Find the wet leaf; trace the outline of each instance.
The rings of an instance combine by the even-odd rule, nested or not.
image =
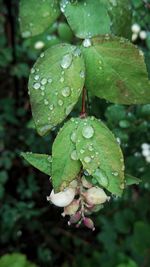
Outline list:
[[[50,176],[51,176],[51,171],[52,159],[50,155],[43,154],[39,154],[30,152],[22,152],[21,155],[26,161],[34,167],[41,171],[42,172]]]
[[[83,46],[83,51],[85,59],[86,67],[86,88],[94,95],[98,97],[103,98],[111,102],[121,104],[142,104],[150,102],[150,82],[148,78],[146,67],[144,60],[143,54],[137,47],[132,44],[127,40],[122,38],[108,36],[106,37],[99,37],[91,39],[91,46],[86,48]]]
[[[116,1],[108,0],[110,1],[96,0],[88,0],[80,1],[73,3],[69,1],[63,0],[61,2],[61,10],[65,15],[70,26],[78,38],[87,38],[95,36],[100,34],[104,34],[113,33],[119,36],[120,35],[125,37],[129,37],[131,30],[130,31],[131,25],[131,11],[129,1],[115,0]]]
[[[79,172],[81,167],[81,164],[79,160],[78,160],[75,143],[76,141],[76,130],[78,126],[78,119],[72,119],[65,124],[58,134],[53,144],[52,151],[52,155],[53,159],[52,164],[52,178],[53,186],[55,191],[61,191],[68,186],[68,185],[71,181],[75,179]]]
[[[85,119],[82,119],[78,127],[77,134],[78,139],[76,145],[77,151],[79,158],[83,165],[83,168],[98,181],[99,185],[105,188],[112,193],[120,196],[124,187],[124,169],[123,156],[120,148],[115,138],[111,132],[104,124],[93,117],[89,117]]]
[[[85,72],[83,57],[82,57],[80,49],[74,46],[67,44],[59,44],[48,49],[43,53],[41,55],[35,64],[31,71],[31,74],[29,80],[29,88],[32,110],[33,117],[37,130],[40,135],[43,135],[47,133],[55,126],[64,120],[71,111],[78,100],[83,88],[84,82],[84,70]]]
[[[41,33],[45,31],[46,29],[52,25],[59,15],[60,13],[58,2],[57,0],[44,0],[46,1],[41,0],[35,1],[37,0],[32,0],[28,1],[24,0],[20,0],[20,24],[22,35],[25,38],[40,34]]]

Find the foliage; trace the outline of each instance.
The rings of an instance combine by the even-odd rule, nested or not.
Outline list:
[[[66,27],[72,33],[68,24],[63,16],[53,25],[41,34],[28,39],[21,40],[17,20],[17,13],[18,1],[13,1],[13,6],[10,5],[14,23],[9,23],[8,8],[1,0],[0,30],[1,34],[0,42],[1,54],[0,54],[1,78],[0,123],[0,152],[0,192],[1,206],[0,215],[1,255],[18,251],[27,255],[27,258],[41,266],[81,267],[85,266],[124,267],[133,267],[142,266],[149,267],[150,263],[149,250],[149,220],[150,168],[147,159],[143,154],[141,144],[150,142],[149,132],[150,104],[125,106],[118,104],[112,104],[89,94],[90,99],[87,111],[89,116],[93,115],[103,120],[109,129],[113,132],[120,144],[125,157],[126,172],[140,178],[142,182],[137,186],[127,187],[122,198],[112,197],[113,201],[108,204],[98,213],[92,214],[96,227],[96,231],[92,233],[83,229],[73,229],[66,226],[66,220],[61,220],[59,212],[53,207],[48,205],[45,198],[49,191],[51,186],[46,176],[40,172],[36,171],[20,158],[20,151],[31,151],[42,154],[51,154],[53,141],[60,126],[55,127],[48,135],[42,138],[36,134],[33,120],[32,122],[27,93],[27,81],[30,69],[43,50],[48,48],[55,44],[64,42],[63,38],[59,26],[62,22]],[[140,0],[134,0],[132,11],[136,15],[133,22],[138,22],[142,29],[149,33],[147,22],[149,11],[148,7]],[[138,38],[135,43],[141,48],[146,56],[147,68],[149,63],[148,57],[149,51],[148,39],[144,40]],[[9,26],[9,30],[14,25],[16,30],[15,45],[11,42],[7,31],[5,25]],[[79,117],[81,99],[75,106],[68,117]],[[81,45],[79,41],[69,35],[65,42]]]
[[[25,255],[17,253],[12,253],[14,254],[7,254],[1,257],[0,260],[0,266],[3,267],[11,266],[14,267],[35,267],[37,266],[33,264],[28,261],[27,260],[25,256]]]

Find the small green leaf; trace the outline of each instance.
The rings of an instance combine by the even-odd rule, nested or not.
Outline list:
[[[53,127],[64,120],[71,111],[78,100],[83,88],[84,82],[84,72],[85,70],[83,58],[80,49],[74,46],[67,44],[59,44],[48,49],[43,53],[41,55],[35,64],[31,72],[29,80],[29,88],[32,110],[33,117],[37,130],[40,135],[43,135],[50,131]]]
[[[22,35],[25,38],[40,34],[41,33],[45,31],[46,29],[52,25],[59,15],[60,13],[58,2],[57,0],[44,0],[46,1],[40,0],[32,0],[28,1],[24,0],[20,0],[20,24]]]
[[[52,160],[51,156],[44,154],[40,154],[29,152],[22,152],[21,155],[26,161],[39,170],[44,173],[50,176],[51,176],[51,170]]]
[[[108,128],[104,124],[93,117],[88,117],[87,119],[82,119],[78,127],[77,132],[77,136],[78,138],[76,144],[77,151],[79,158],[83,165],[83,168],[87,170],[89,174],[93,176],[97,180],[100,185],[104,187],[109,191],[119,196],[121,195],[124,188],[124,169],[123,156],[120,148],[115,138]]]
[[[146,67],[144,60],[143,54],[137,47],[132,44],[126,39],[117,37],[108,36],[106,37],[99,37],[91,39],[91,46],[87,47],[83,47],[83,51],[85,59],[86,67],[86,88],[94,95],[98,97],[103,98],[111,102],[130,105],[131,104],[142,104],[150,102],[150,82],[148,78]]]
[[[125,177],[126,185],[129,186],[134,184],[138,184],[142,181],[140,179],[130,175],[126,174],[125,173]]]
[[[55,191],[62,191],[71,181],[75,179],[79,172],[81,167],[81,164],[79,160],[78,160],[75,143],[76,141],[76,130],[78,126],[78,119],[72,119],[66,123],[60,131],[57,136],[53,144],[52,151],[52,158],[53,156],[52,165],[52,180]]]
[[[102,0],[89,0],[79,1],[72,4],[71,1],[61,0],[61,10],[65,15],[70,26],[78,38],[87,38],[95,36],[101,34],[108,34],[113,32],[114,34],[119,35],[126,37],[129,37],[129,31],[131,34],[131,11],[130,6],[128,0],[124,1],[120,0],[111,1],[113,0],[106,1]]]

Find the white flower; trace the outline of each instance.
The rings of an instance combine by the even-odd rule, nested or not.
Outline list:
[[[146,143],[143,143],[141,146],[142,149],[145,150],[149,149],[150,147],[150,145]]]
[[[50,195],[51,196],[47,197],[47,200],[52,202],[55,205],[59,207],[65,207],[69,205],[73,200],[75,196],[75,189],[73,188],[66,188],[65,190],[55,194],[54,191],[55,190],[52,190]]]
[[[36,50],[41,49],[45,46],[45,43],[42,41],[37,41],[34,45],[35,49],[38,49]]]
[[[138,34],[140,31],[140,25],[136,23],[134,23],[131,28],[132,32]]]
[[[137,33],[133,33],[132,36],[132,40],[133,42],[137,40],[138,36],[138,34]]]
[[[140,31],[139,36],[142,40],[145,40],[147,38],[147,34],[146,31]]]
[[[93,187],[89,189],[88,189],[86,193],[84,195],[88,204],[94,205],[96,204],[100,204],[104,203],[110,199],[110,197],[108,197],[105,193],[103,189],[97,187]]]

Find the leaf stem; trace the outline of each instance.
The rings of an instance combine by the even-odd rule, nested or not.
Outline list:
[[[82,93],[82,109],[80,115],[81,118],[85,118],[87,114],[86,113],[86,89],[84,86]]]

